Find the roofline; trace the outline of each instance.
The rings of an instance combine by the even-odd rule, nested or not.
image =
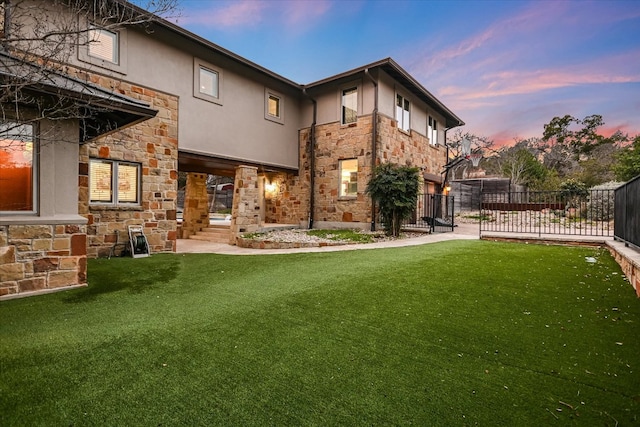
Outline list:
[[[466,125],[463,121],[390,57],[341,73],[337,75],[308,84],[299,84],[226,49],[159,16],[151,13],[127,0],[113,0],[132,8],[139,13],[152,15],[154,23],[201,45],[206,48],[211,49],[237,62],[299,90],[303,90],[314,87],[356,74],[372,68],[389,67],[401,76],[408,83],[416,88],[424,97],[426,102],[434,104],[441,113],[447,117],[447,127],[451,128]]]
[[[434,104],[444,115],[448,115],[452,122],[458,123],[452,127],[463,126],[465,123],[421,84],[397,63],[389,57],[336,75],[302,86],[304,90],[307,89],[320,86],[334,81],[352,76],[366,71],[373,68],[380,68],[389,67],[399,74],[408,83],[413,86],[424,95],[427,101]]]
[[[249,67],[268,76],[298,89],[302,89],[302,85],[284,77],[243,57],[228,50],[184,28],[146,10],[126,0],[114,0],[129,7],[138,12],[138,13],[152,15],[152,23],[161,26],[203,46],[208,49],[212,49],[225,56],[231,59]]]

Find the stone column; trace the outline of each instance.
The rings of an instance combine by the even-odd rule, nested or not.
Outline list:
[[[237,237],[245,233],[257,232],[260,227],[260,210],[259,189],[257,167],[241,165],[236,168],[235,176],[232,215],[230,227],[231,234],[230,243],[235,245]]]
[[[209,220],[208,197],[206,185],[207,174],[199,173],[188,173],[185,194],[182,229],[182,238],[187,238],[204,228],[209,226]]]

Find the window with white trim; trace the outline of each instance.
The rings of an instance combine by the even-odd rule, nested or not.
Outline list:
[[[118,33],[93,26],[91,26],[88,33],[89,40],[88,55],[95,58],[117,64],[119,63],[119,37]]]
[[[217,72],[201,66],[199,68],[199,92],[202,94],[217,98],[219,93],[219,76]]]
[[[100,159],[90,159],[89,170],[89,181],[90,203],[99,204],[126,205],[140,205],[140,165],[134,163]]]
[[[194,58],[193,91],[193,96],[197,98],[221,105],[223,104],[223,73],[222,69],[204,61]]]
[[[347,124],[354,123],[357,121],[358,99],[358,94],[357,87],[353,87],[346,89],[342,90],[341,103],[341,124]]]
[[[37,213],[37,164],[38,159],[33,125],[10,122],[3,122],[0,126],[0,213]]]
[[[410,102],[400,94],[397,94],[396,107],[396,119],[398,124],[398,128],[406,132],[410,132]]]
[[[283,124],[284,122],[284,97],[281,93],[265,88],[265,111],[264,115],[265,119],[278,123]]]
[[[428,119],[428,123],[427,136],[431,145],[438,145],[438,124],[436,119],[429,115]]]
[[[357,196],[357,182],[358,166],[357,159],[344,159],[339,161],[340,186],[339,195],[341,197],[353,197]]]

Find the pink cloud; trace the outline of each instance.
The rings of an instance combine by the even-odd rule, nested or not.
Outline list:
[[[314,20],[312,19],[325,15],[330,10],[332,3],[326,0],[317,0],[315,1],[294,1],[290,2],[276,3],[281,8],[285,23],[296,27],[304,24],[308,24]]]
[[[219,7],[220,3],[214,3],[207,9],[199,9],[197,15],[187,15],[181,18],[179,24],[182,25],[195,24],[211,26],[230,27],[258,25],[263,19],[263,13],[267,6],[264,1],[241,0],[236,2],[228,3],[222,3],[224,7]]]
[[[491,47],[519,38],[524,33],[534,33],[553,22],[565,7],[561,2],[546,2],[543,8],[537,3],[525,9],[518,14],[504,20],[498,21],[482,31],[467,38],[452,46],[447,47],[439,46],[433,46],[423,49],[428,52],[435,52],[414,66],[412,72],[429,75],[438,70],[445,68],[450,69],[455,60],[459,59],[465,61],[465,67],[475,63],[467,59],[484,51],[490,51],[490,55],[485,55],[479,64],[471,65],[475,67],[484,66],[497,62],[496,53]]]
[[[332,4],[329,0],[306,1],[269,2],[265,0],[242,0],[234,2],[216,2],[206,9],[196,9],[194,14],[181,17],[178,25],[196,25],[215,26],[230,29],[256,26],[268,21],[277,24],[283,24],[285,29],[299,28],[303,25],[308,26],[315,19],[326,14],[330,9]]]

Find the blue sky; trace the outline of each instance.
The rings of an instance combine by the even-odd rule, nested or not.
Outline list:
[[[492,138],[499,144],[510,143],[516,138],[541,137],[544,125],[554,117],[569,114],[578,118],[601,113],[606,124],[601,130],[606,134],[618,129],[631,134],[640,134],[640,1],[551,1],[408,1],[320,0],[292,1],[240,0],[234,1],[180,0],[179,25],[237,54],[298,83],[310,83],[388,57],[396,61],[467,123],[463,130]]]

